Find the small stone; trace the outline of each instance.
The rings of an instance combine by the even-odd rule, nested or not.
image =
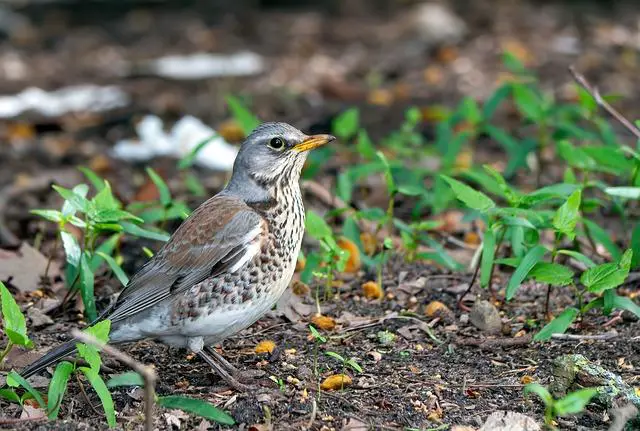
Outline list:
[[[30,320],[34,328],[39,328],[43,327],[48,326],[54,323],[54,322],[49,316],[44,313],[38,308],[34,307],[30,307],[27,311],[27,316]]]
[[[428,45],[450,44],[454,44],[460,41],[468,30],[465,22],[444,5],[434,2],[425,2],[416,6],[412,12],[413,24],[415,30],[421,41]]]
[[[535,420],[523,414],[509,411],[496,411],[489,416],[479,431],[540,431],[541,429]]]
[[[469,319],[473,325],[482,331],[491,334],[499,334],[502,330],[502,322],[498,311],[496,307],[488,301],[484,300],[482,301],[476,301],[470,313]]]
[[[469,321],[469,315],[466,313],[464,313],[460,315],[459,319],[460,323],[464,325],[468,323]]]

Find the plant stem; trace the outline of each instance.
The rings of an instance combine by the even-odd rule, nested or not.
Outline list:
[[[9,340],[6,347],[5,348],[0,355],[0,364],[2,363],[5,358],[9,353],[13,347],[14,345],[14,343],[10,340]]]

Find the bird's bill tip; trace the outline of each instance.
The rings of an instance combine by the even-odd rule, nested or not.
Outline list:
[[[334,136],[327,134],[319,134],[317,135],[313,135],[308,137],[304,140],[298,144],[294,146],[294,150],[298,152],[306,152],[324,145],[336,139]]]

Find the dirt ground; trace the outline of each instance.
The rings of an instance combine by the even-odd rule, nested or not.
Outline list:
[[[598,84],[624,96],[619,105],[631,118],[639,117],[638,48],[640,4],[625,2],[484,1],[449,3],[466,24],[467,32],[460,41],[435,42],[417,37],[412,29],[415,3],[378,1],[380,11],[366,6],[367,2],[330,2],[318,8],[265,1],[260,9],[248,10],[248,3],[234,1],[232,14],[220,13],[227,5],[160,3],[142,6],[130,1],[113,10],[104,5],[68,6],[44,3],[17,9],[31,20],[31,25],[0,40],[0,93],[13,94],[31,85],[51,89],[75,83],[117,84],[133,97],[131,106],[97,115],[66,115],[55,119],[27,113],[16,120],[0,121],[0,198],[3,224],[15,237],[32,243],[40,237],[40,251],[60,267],[65,257],[55,245],[53,227],[28,214],[30,208],[57,208],[61,204],[48,189],[50,178],[69,187],[82,179],[74,167],[89,164],[109,180],[120,198],[130,203],[145,185],[144,164],[124,163],[108,156],[108,149],[120,138],[133,136],[133,124],[148,112],[170,121],[190,113],[217,129],[229,118],[222,95],[245,95],[261,119],[287,121],[307,131],[328,131],[333,117],[346,106],[360,106],[362,123],[375,139],[397,128],[407,106],[456,105],[462,95],[485,98],[501,77],[500,50],[514,50],[539,76],[543,85],[562,94],[571,80],[565,68],[573,63]],[[319,378],[341,371],[341,365],[323,353],[330,350],[357,359],[364,372],[349,371],[354,383],[343,391],[318,392],[314,369],[314,342],[308,338],[308,320],[315,309],[311,295],[288,295],[278,308],[243,333],[225,341],[221,352],[240,369],[265,371],[250,394],[233,392],[196,357],[146,341],[125,348],[140,362],[155,364],[159,377],[158,394],[185,394],[205,398],[232,414],[240,429],[384,429],[449,429],[453,425],[482,426],[487,416],[498,409],[522,412],[541,422],[543,409],[537,399],[523,398],[523,380],[549,384],[554,357],[577,352],[620,376],[632,386],[639,386],[640,323],[626,314],[605,329],[617,333],[607,341],[566,340],[538,344],[522,343],[534,332],[529,319],[542,319],[545,288],[525,284],[513,302],[501,303],[506,276],[497,272],[494,286],[503,324],[502,336],[488,337],[469,323],[469,313],[456,305],[471,277],[425,264],[407,263],[397,255],[384,270],[385,299],[372,302],[361,297],[361,284],[375,276],[364,272],[344,280],[335,297],[323,304],[323,313],[337,319],[338,328],[325,333],[329,342],[320,346]],[[129,64],[164,55],[202,51],[232,52],[251,49],[267,58],[267,72],[258,77],[175,81],[141,74],[122,76]],[[63,420],[48,423],[20,420],[20,407],[0,400],[0,429],[76,430],[106,428],[97,396],[72,380],[60,416]],[[14,352],[8,360],[17,368],[67,337],[69,329],[81,324],[79,312],[72,307],[52,315],[55,323],[29,331],[36,345],[35,352]],[[119,427],[142,430],[142,391],[119,389],[114,391]],[[162,409],[155,419],[157,429],[221,429],[210,421]],[[612,419],[606,409],[591,408],[578,417],[559,420],[560,429],[607,429]],[[172,159],[162,157],[150,163],[167,178],[173,192],[194,207],[205,198],[188,196]],[[130,274],[145,261],[140,246],[159,247],[151,241],[128,241],[124,269]],[[118,290],[117,280],[97,277],[98,306],[105,306]],[[209,194],[219,190],[226,176],[195,167]],[[579,334],[602,334],[607,318],[594,314],[582,321]],[[445,303],[452,312],[444,318],[427,319],[423,307],[435,300]],[[314,180],[331,187],[342,161],[333,159]],[[553,295],[552,310],[572,304],[571,293],[560,288]],[[46,308],[49,302],[32,294],[15,294],[20,304]],[[271,355],[254,354],[256,343],[273,339],[277,347]],[[476,148],[478,159],[505,158],[496,147]],[[449,250],[467,262],[473,251],[448,245]],[[59,276],[43,292],[54,299],[61,283]],[[42,186],[20,189],[20,183],[46,178]],[[326,210],[313,196],[307,195],[307,207]],[[396,335],[388,344],[380,342],[383,330]],[[120,364],[106,360],[113,373],[127,370]],[[49,379],[34,378],[34,386],[45,387]],[[471,295],[489,299],[488,293],[477,290]],[[432,126],[424,126],[425,136],[433,132]],[[626,288],[637,292],[637,282]]]

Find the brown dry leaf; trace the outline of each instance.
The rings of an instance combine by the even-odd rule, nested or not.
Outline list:
[[[363,292],[364,296],[368,299],[380,299],[383,297],[384,293],[380,285],[376,282],[372,281],[368,281],[362,285]]]
[[[385,89],[374,89],[369,93],[368,98],[368,102],[371,104],[381,106],[388,106],[393,103],[393,94],[389,90]]]
[[[299,280],[294,280],[291,285],[291,289],[294,294],[298,296],[304,296],[310,292],[310,289],[308,285]]]
[[[520,380],[521,384],[525,385],[534,382],[535,380],[532,376],[528,375],[524,375]]]
[[[40,276],[44,275],[47,267],[48,259],[37,250],[31,246],[27,242],[23,242],[18,251],[0,249],[0,280],[6,280],[11,279],[11,284],[15,286],[20,292],[28,292],[36,290],[40,281]],[[49,275],[56,271],[50,268]]]
[[[365,255],[371,256],[376,253],[377,247],[377,241],[374,235],[368,232],[362,232],[360,235],[360,239],[364,249]]]
[[[466,149],[457,154],[454,164],[454,168],[462,170],[467,170],[471,168],[473,161],[473,153],[470,149]],[[473,128],[473,126],[469,125],[469,128]]]
[[[139,202],[151,202],[159,200],[159,192],[157,188],[151,179],[147,176],[144,183],[140,187],[135,194],[132,201]]]
[[[434,219],[443,223],[435,230],[452,234],[466,231],[470,230],[470,224],[462,222],[464,215],[461,211],[453,210],[442,213]]]
[[[296,295],[289,289],[287,289],[277,302],[276,309],[277,314],[285,316],[290,322],[298,322],[302,320],[306,320],[312,313],[315,308],[311,305],[307,304],[303,302],[301,297]]]
[[[480,238],[478,234],[472,231],[468,231],[470,232],[466,232],[464,238],[464,242],[469,245],[479,245],[481,242]]]
[[[514,338],[518,338],[522,337],[528,333],[523,329],[520,329],[514,336]]]
[[[314,325],[319,328],[325,330],[329,331],[335,329],[336,325],[335,321],[332,317],[316,314],[311,320]]]
[[[272,353],[276,347],[276,343],[274,341],[270,340],[264,340],[260,342],[259,342],[254,349],[255,353],[257,354]]]
[[[244,132],[236,120],[231,119],[225,121],[218,125],[217,131],[226,141],[231,142],[240,142],[244,140],[245,136]]]
[[[34,400],[29,399],[24,402],[22,411],[20,417],[22,419],[34,419],[41,418],[46,416],[46,412],[41,408],[37,404]]]
[[[425,315],[430,318],[434,318],[439,317],[445,320],[449,319],[452,315],[452,311],[443,303],[439,301],[431,301],[425,308]]]
[[[32,124],[24,123],[20,122],[18,123],[11,123],[7,125],[7,134],[10,141],[18,141],[29,140],[35,138],[36,132]]]
[[[361,267],[360,253],[357,245],[346,237],[340,237],[337,241],[337,245],[343,250],[347,251],[349,255],[344,271],[347,273],[356,273]]]
[[[437,66],[429,66],[424,70],[423,75],[424,79],[427,84],[433,85],[437,85],[441,83],[444,77],[443,71],[442,71],[441,67]],[[423,115],[424,117],[424,110]],[[426,115],[425,118],[426,120]]]
[[[299,272],[303,271],[306,265],[306,258],[302,256],[299,256],[296,262],[295,272]]]
[[[89,168],[99,174],[103,174],[111,169],[111,161],[106,155],[102,154],[98,154],[92,158],[89,162]]]
[[[326,378],[321,384],[321,389],[326,390],[339,390],[344,387],[346,387],[352,384],[352,380],[351,377],[345,374],[335,374],[337,375],[332,375]]]

